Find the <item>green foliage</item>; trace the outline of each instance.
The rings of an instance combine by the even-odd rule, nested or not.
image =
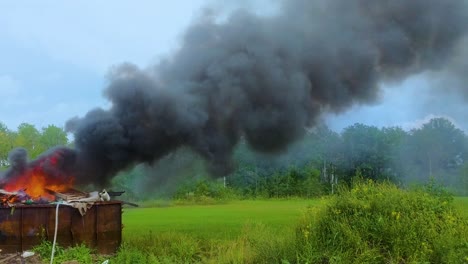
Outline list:
[[[130,201],[134,201],[139,199],[138,193],[135,191],[136,187],[134,183],[137,179],[141,179],[144,174],[144,170],[143,166],[136,166],[130,170],[121,172],[116,175],[112,180],[111,184],[113,189],[126,192],[121,197],[122,200]]]
[[[21,147],[25,148],[28,152],[31,158],[35,158],[42,153],[45,149],[39,144],[40,132],[34,127],[36,126],[27,123],[23,123],[19,125],[16,138],[15,139],[15,147]]]
[[[412,176],[420,181],[427,181],[430,177],[434,177],[448,185],[455,185],[459,184],[456,179],[463,164],[465,159],[468,158],[467,152],[466,139],[464,132],[457,128],[448,120],[444,118],[433,118],[419,129],[415,129],[410,132],[403,148],[403,158],[405,162],[402,162],[406,174]]]
[[[331,131],[326,125],[320,124],[308,131],[303,139],[291,145],[286,152],[273,155],[260,154],[252,151],[245,140],[240,140],[233,153],[233,160],[236,165],[234,172],[227,177],[227,189],[218,189],[211,183],[204,186],[195,180],[207,175],[204,159],[188,148],[183,147],[150,165],[139,165],[119,173],[112,181],[112,189],[127,191],[121,199],[132,200],[167,198],[175,196],[181,199],[210,203],[225,199],[219,196],[239,195],[245,198],[259,198],[316,197],[328,192],[322,183],[325,179],[320,177],[326,167],[342,182],[349,184],[353,176],[358,172],[365,178],[377,180],[388,180],[405,185],[413,182],[422,183],[432,176],[459,194],[464,195],[468,194],[468,168],[464,160],[468,160],[467,136],[446,118],[433,118],[420,128],[407,132],[398,127],[379,128],[362,124],[355,124],[344,129],[341,134]],[[32,160],[49,148],[59,145],[68,145],[67,135],[62,128],[52,125],[47,126],[38,130],[33,124],[22,123],[15,132],[10,130],[0,122],[0,168],[8,167],[8,152],[15,147],[24,147]],[[179,183],[188,179],[192,179],[181,188]]]
[[[296,254],[296,249],[294,243],[294,230],[284,229],[280,234],[276,231],[260,223],[250,223],[245,226],[240,239],[247,241],[245,246],[251,253],[248,259],[248,263],[281,263],[285,260],[290,259],[294,259]]]
[[[173,197],[174,199],[179,200],[179,204],[182,200],[185,203],[209,204],[218,202],[227,201],[236,198],[235,192],[230,188],[224,186],[222,182],[206,179],[196,179],[194,180],[186,181],[175,193]]]
[[[9,130],[4,124],[0,122],[0,168],[4,167],[8,165],[8,153],[13,147],[14,136],[12,131]]]
[[[167,199],[172,197],[175,192],[179,189],[181,184],[187,184],[207,174],[204,165],[204,160],[198,155],[188,148],[182,147],[160,159],[153,164],[139,164],[132,168],[119,172],[112,180],[111,184],[112,189],[125,191],[125,193],[121,198],[124,200],[131,200],[136,201],[160,199]]]
[[[40,255],[42,259],[50,258],[51,257],[52,247],[52,242],[51,242],[47,240],[43,240],[40,245],[35,246],[32,250],[36,253]],[[59,255],[64,252],[63,251],[64,249],[58,245],[56,245],[55,250],[55,254],[57,255]]]
[[[468,221],[459,215],[445,193],[430,186],[428,191],[418,190],[408,191],[402,190],[391,184],[387,183],[378,184],[372,181],[362,181],[356,180],[350,190],[341,190],[338,195],[328,198],[322,207],[308,210],[297,229],[297,244],[300,251],[300,262],[325,263],[461,263],[468,261]]]
[[[68,248],[64,248],[56,244],[55,249],[54,259],[54,263],[62,263],[66,261],[73,261],[71,260],[77,261],[82,264],[90,264],[94,263],[93,261],[92,252],[87,246],[83,245]],[[43,240],[40,244],[33,248],[32,251],[40,255],[40,256],[45,262],[49,263],[51,255],[52,249],[52,242],[47,240]]]
[[[39,142],[42,148],[45,150],[58,146],[65,146],[68,144],[68,140],[66,132],[63,129],[53,125],[48,125],[47,127],[43,128],[42,127],[42,132],[39,138]]]
[[[294,240],[294,230],[286,229],[279,231],[260,223],[252,222],[246,224],[243,228],[241,233],[237,238],[227,241],[222,240],[196,239],[192,236],[186,234],[174,232],[166,232],[155,235],[151,234],[130,238],[110,261],[113,263],[136,263],[140,264],[151,263],[261,263],[280,263],[286,259],[295,259]]]
[[[376,180],[383,179],[395,178],[399,171],[395,164],[399,156],[399,150],[406,134],[402,129],[393,127],[380,129],[373,126],[368,126],[361,124],[355,124],[344,129],[342,134],[344,158],[341,166],[345,171],[343,178],[349,182],[358,169],[363,177]]]
[[[42,128],[41,133],[33,124],[23,123],[19,125],[17,131],[10,131],[4,124],[0,122],[0,168],[8,166],[8,153],[13,149],[19,147],[25,148],[28,152],[29,158],[33,159],[37,157],[45,151],[56,146],[64,146],[68,144],[68,140],[66,132],[62,128],[52,125]]]
[[[320,182],[320,171],[311,167],[305,167],[301,169],[291,168],[283,172],[278,172],[266,179],[265,186],[268,194],[268,198],[302,197],[306,197],[308,198],[321,196],[324,192],[324,186]]]
[[[416,188],[420,188],[422,191],[431,195],[438,199],[441,203],[445,204],[446,203],[452,203],[453,201],[453,195],[444,185],[439,182],[433,177],[431,177],[427,183]]]
[[[148,256],[148,252],[144,252],[144,251],[135,247],[127,246],[130,244],[125,244],[123,245],[122,245],[119,251],[116,255],[116,256],[111,259],[112,262],[123,264],[136,264],[155,263],[159,263],[156,261],[150,261],[150,258],[154,255]]]
[[[151,233],[140,237],[134,237],[131,241],[131,243],[124,243],[117,254],[111,261],[117,263],[169,263],[195,263],[200,261],[201,257],[201,250],[199,241],[189,236],[179,233],[165,233],[155,236]]]
[[[69,261],[74,260],[81,264],[91,264],[93,263],[92,252],[87,246],[83,245],[79,245],[79,246],[72,247],[64,249],[62,254],[57,255],[54,259],[57,263],[62,263],[66,261]]]
[[[458,209],[463,216],[468,219],[468,197],[455,197],[453,202],[454,206]]]
[[[468,163],[465,163],[461,169],[459,173],[459,181],[457,185],[459,187],[455,189],[459,194],[464,196],[468,196]]]
[[[110,263],[134,264],[157,263],[247,263],[432,263],[467,263],[466,224],[457,214],[450,203],[443,204],[446,198],[437,185],[430,188],[430,184],[424,188],[433,190],[430,194],[422,188],[410,191],[402,191],[391,185],[355,180],[353,188],[346,190],[343,186],[338,195],[322,200],[322,205],[317,207],[319,200],[299,200],[237,201],[232,203],[209,206],[176,206],[161,208],[126,209],[123,215],[125,227],[123,237],[124,242],[118,252],[110,258]],[[81,246],[75,249],[58,248],[56,263],[73,259],[83,263],[89,263],[89,250]],[[33,250],[38,253],[47,261],[50,256],[51,242],[44,242]],[[304,217],[298,224],[297,220],[305,206],[309,205]],[[466,208],[467,199],[460,201],[460,208]],[[103,259],[98,261],[94,255],[94,263],[102,263]],[[222,232],[233,232],[228,235]],[[457,224],[457,230],[452,229]],[[413,222],[407,218],[414,218]],[[361,233],[355,233],[358,229]]]
[[[287,169],[278,171],[270,175],[261,176],[254,173],[245,172],[243,175],[231,175],[228,179],[228,184],[238,191],[241,196],[245,198],[282,198],[299,197],[308,198],[317,197],[326,193],[327,188],[320,180],[320,171],[310,164],[300,167],[291,167]]]
[[[174,230],[201,239],[206,239],[229,240],[239,236],[245,223],[252,222],[260,222],[275,229],[281,229],[284,227],[293,227],[297,219],[301,214],[302,210],[308,205],[319,202],[316,200],[292,199],[286,200],[278,200],[236,200],[225,203],[219,203],[207,206],[205,205],[175,205],[167,207],[147,208],[129,208],[124,210],[123,217],[124,228],[123,233],[124,240],[141,237],[146,235],[148,231],[152,231],[156,235]]]

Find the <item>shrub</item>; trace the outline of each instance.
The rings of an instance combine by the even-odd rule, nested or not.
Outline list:
[[[201,253],[200,242],[196,239],[187,235],[179,233],[168,232],[159,234],[156,236],[151,233],[147,235],[139,237],[135,237],[122,245],[115,257],[111,259],[112,263],[136,263],[140,264],[149,263],[195,263],[199,262]]]
[[[293,259],[295,255],[294,240],[294,231],[288,232],[290,230],[282,230],[282,234],[275,230],[269,228],[263,224],[259,223],[252,223],[245,226],[241,238],[246,242],[246,246],[251,253],[247,263],[280,263],[286,259]]]
[[[55,249],[54,259],[54,263],[61,263],[67,261],[77,261],[83,264],[89,264],[93,263],[93,259],[92,252],[87,246],[83,245],[75,246],[76,247],[63,248],[56,244]],[[32,249],[35,252],[40,255],[41,258],[48,263],[50,260],[52,249],[52,243],[47,240],[43,240],[40,244]]]
[[[177,204],[184,203],[207,204],[211,204],[230,200],[236,198],[236,195],[233,189],[226,187],[222,184],[216,181],[205,179],[199,179],[187,182],[178,189],[174,195],[174,199],[178,200]]]
[[[295,259],[295,246],[294,242],[295,234],[293,228],[289,228],[275,229],[263,224],[259,222],[249,222],[243,227],[242,232],[235,240],[227,241],[212,240],[206,249],[200,263],[214,263],[218,264],[237,263],[253,264],[272,263],[288,263],[287,259]]]
[[[422,190],[404,191],[389,183],[378,184],[371,181],[361,181],[354,182],[351,190],[341,190],[339,194],[324,200],[324,204],[320,207],[307,210],[296,231],[296,240],[300,262],[323,263],[460,263],[468,262],[468,221],[457,213],[446,193],[435,191],[432,187],[432,193]]]
[[[142,263],[140,264],[150,263],[148,260],[149,257],[147,252],[146,254],[143,250],[139,250],[133,247],[131,247],[126,244],[123,244],[117,254],[110,260],[115,263],[125,264]],[[153,263],[157,263],[156,261]]]

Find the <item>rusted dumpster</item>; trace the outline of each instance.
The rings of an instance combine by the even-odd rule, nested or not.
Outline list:
[[[77,209],[64,205],[60,205],[58,216],[57,243],[61,246],[66,247],[84,244],[102,254],[108,254],[116,252],[121,243],[122,225],[122,203],[118,201],[110,201],[106,202],[97,202],[82,216]],[[42,238],[53,242],[55,227],[56,204],[44,204],[42,205],[20,205],[9,208],[0,208],[0,248],[3,253],[13,253],[28,250],[41,243]]]

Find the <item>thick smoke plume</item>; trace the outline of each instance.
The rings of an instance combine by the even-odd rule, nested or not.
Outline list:
[[[91,111],[83,117],[70,120],[66,127],[75,134],[76,174],[80,174],[81,181],[104,184],[118,171],[138,163],[152,163],[183,145],[191,148],[208,161],[213,174],[220,175],[227,173],[231,167],[231,153],[240,137],[244,137],[253,149],[264,152],[278,152],[284,150],[288,144],[302,136],[306,127],[314,126],[324,112],[343,112],[352,105],[375,102],[379,95],[379,82],[400,80],[410,75],[427,70],[442,70],[454,54],[454,49],[468,29],[467,4],[462,0],[316,0],[284,0],[276,16],[259,17],[246,10],[235,11],[225,22],[217,23],[215,17],[206,16],[198,20],[186,31],[179,50],[168,59],[143,70],[128,63],[112,69],[109,85],[103,93],[112,104],[109,110],[97,109]]]
[[[17,148],[11,151],[8,157],[10,165],[10,168],[2,174],[0,174],[0,184],[5,184],[10,179],[22,175],[30,175],[37,174],[46,175],[50,183],[64,182],[68,182],[74,179],[74,175],[76,168],[76,152],[71,149],[63,147],[56,147],[44,153],[36,159],[32,161],[28,161],[27,151],[23,148]]]

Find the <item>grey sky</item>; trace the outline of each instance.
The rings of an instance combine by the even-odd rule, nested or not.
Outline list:
[[[40,127],[50,124],[62,126],[69,117],[83,114],[90,109],[97,106],[105,106],[106,102],[102,98],[101,93],[106,81],[105,76],[110,66],[126,61],[144,66],[175,49],[179,35],[195,15],[204,1],[200,0],[182,1],[36,1],[25,3],[14,1],[1,1],[0,6],[0,97],[0,120],[13,130],[22,122],[32,123]]]
[[[431,78],[431,73],[423,73],[410,77],[401,83],[387,84],[382,85],[383,88],[380,101],[372,105],[356,105],[345,113],[337,115],[331,114],[325,117],[328,125],[333,129],[339,131],[345,127],[354,123],[363,123],[380,127],[385,126],[399,126],[406,130],[410,130],[418,127],[432,118],[437,117],[444,117],[449,119],[458,127],[468,132],[468,123],[466,120],[466,113],[468,113],[468,106],[465,98],[448,87],[444,87],[444,82],[438,78]]]
[[[272,9],[267,0],[257,1],[222,1],[193,0],[123,1],[110,0],[92,1],[49,1],[43,0],[30,2],[8,1],[0,1],[0,122],[4,122],[9,128],[14,129],[22,122],[32,123],[40,128],[49,124],[63,126],[68,119],[74,116],[81,116],[94,107],[105,107],[107,103],[101,96],[102,91],[106,84],[105,76],[110,66],[128,61],[143,67],[162,58],[177,48],[179,38],[192,19],[198,15],[201,8],[208,4],[216,11],[224,12],[240,5],[269,13]],[[398,125],[409,128],[428,117],[438,115],[449,116],[464,129],[464,115],[468,110],[462,100],[455,95],[441,96],[432,96],[428,75],[423,74],[397,84],[387,85],[380,103],[372,106],[356,106],[348,112],[338,116],[330,115],[325,119],[332,128],[339,130],[348,125],[358,122],[379,126]]]

